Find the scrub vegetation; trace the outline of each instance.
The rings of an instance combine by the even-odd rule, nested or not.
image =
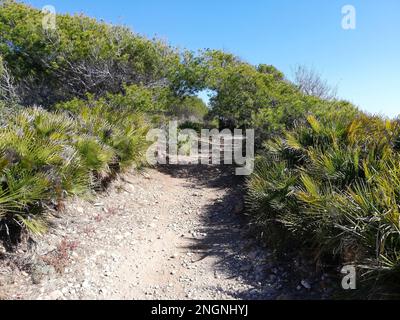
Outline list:
[[[194,52],[179,50],[157,39],[148,39],[124,27],[111,25],[80,15],[57,15],[56,30],[45,30],[42,26],[43,12],[13,0],[0,0],[0,234],[16,241],[22,232],[41,234],[46,231],[48,209],[60,210],[67,198],[101,189],[118,172],[132,166],[145,167],[146,137],[149,128],[166,124],[171,119],[179,119],[182,128],[186,126],[200,130],[201,126],[217,125],[221,128],[255,128],[257,155],[255,173],[247,179],[246,211],[265,239],[285,250],[286,246],[298,247],[312,255],[319,264],[329,261],[339,267],[345,264],[355,264],[362,274],[363,285],[369,297],[381,297],[398,293],[400,261],[400,126],[398,121],[366,114],[348,102],[337,99],[333,90],[314,72],[299,66],[293,83],[274,67],[264,64],[254,66],[229,53],[210,49]],[[196,94],[205,90],[212,92],[208,106]]]

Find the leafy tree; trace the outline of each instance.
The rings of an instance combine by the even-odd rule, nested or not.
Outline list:
[[[273,75],[275,80],[284,80],[284,74],[273,66],[271,65],[261,64],[257,66],[257,71],[261,73]]]
[[[57,15],[57,29],[53,31],[43,30],[42,25],[43,15],[40,11],[23,4],[10,0],[2,0],[0,4],[0,53],[8,65],[19,87],[19,93],[25,105],[36,104],[50,105],[58,101],[66,100],[76,96],[82,97],[87,93],[101,95],[106,92],[121,93],[124,84],[141,84],[147,86],[158,86],[164,83],[169,72],[179,58],[176,51],[159,40],[150,40],[132,33],[128,28],[109,25],[81,15]]]

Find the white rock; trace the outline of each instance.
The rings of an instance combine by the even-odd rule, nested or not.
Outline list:
[[[302,280],[301,283],[301,285],[305,288],[309,290],[310,288],[311,290],[311,286],[306,280]]]
[[[90,288],[90,282],[88,280],[84,280],[82,284],[81,285],[82,288],[86,289]]]
[[[51,300],[58,300],[62,298],[63,297],[63,293],[59,290],[56,290],[52,292],[48,295],[48,299]]]
[[[81,207],[77,207],[76,209],[78,213],[82,213],[80,214],[84,213],[84,209]]]

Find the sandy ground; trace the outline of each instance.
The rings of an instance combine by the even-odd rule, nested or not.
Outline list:
[[[315,276],[301,277],[293,273],[293,266],[303,262],[296,261],[280,263],[274,260],[269,250],[258,243],[243,214],[243,201],[240,187],[242,180],[232,174],[230,168],[211,166],[176,166],[148,170],[144,173],[128,172],[112,182],[107,191],[87,200],[73,199],[66,204],[65,210],[53,219],[54,226],[48,234],[27,244],[14,253],[0,253],[0,297],[4,299],[298,299],[324,298],[329,294]]]

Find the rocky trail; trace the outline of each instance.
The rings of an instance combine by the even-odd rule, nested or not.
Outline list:
[[[243,214],[243,201],[240,187],[242,180],[232,174],[230,167],[212,166],[188,166],[152,168],[143,173],[131,171],[114,180],[107,190],[91,199],[74,199],[68,202],[64,211],[53,219],[54,227],[45,236],[27,242],[14,253],[8,253],[0,246],[0,298],[7,299],[314,299],[328,297],[329,292],[324,290],[319,277],[293,275],[293,266],[309,268],[308,264],[299,260],[276,261],[269,250],[258,243]]]

